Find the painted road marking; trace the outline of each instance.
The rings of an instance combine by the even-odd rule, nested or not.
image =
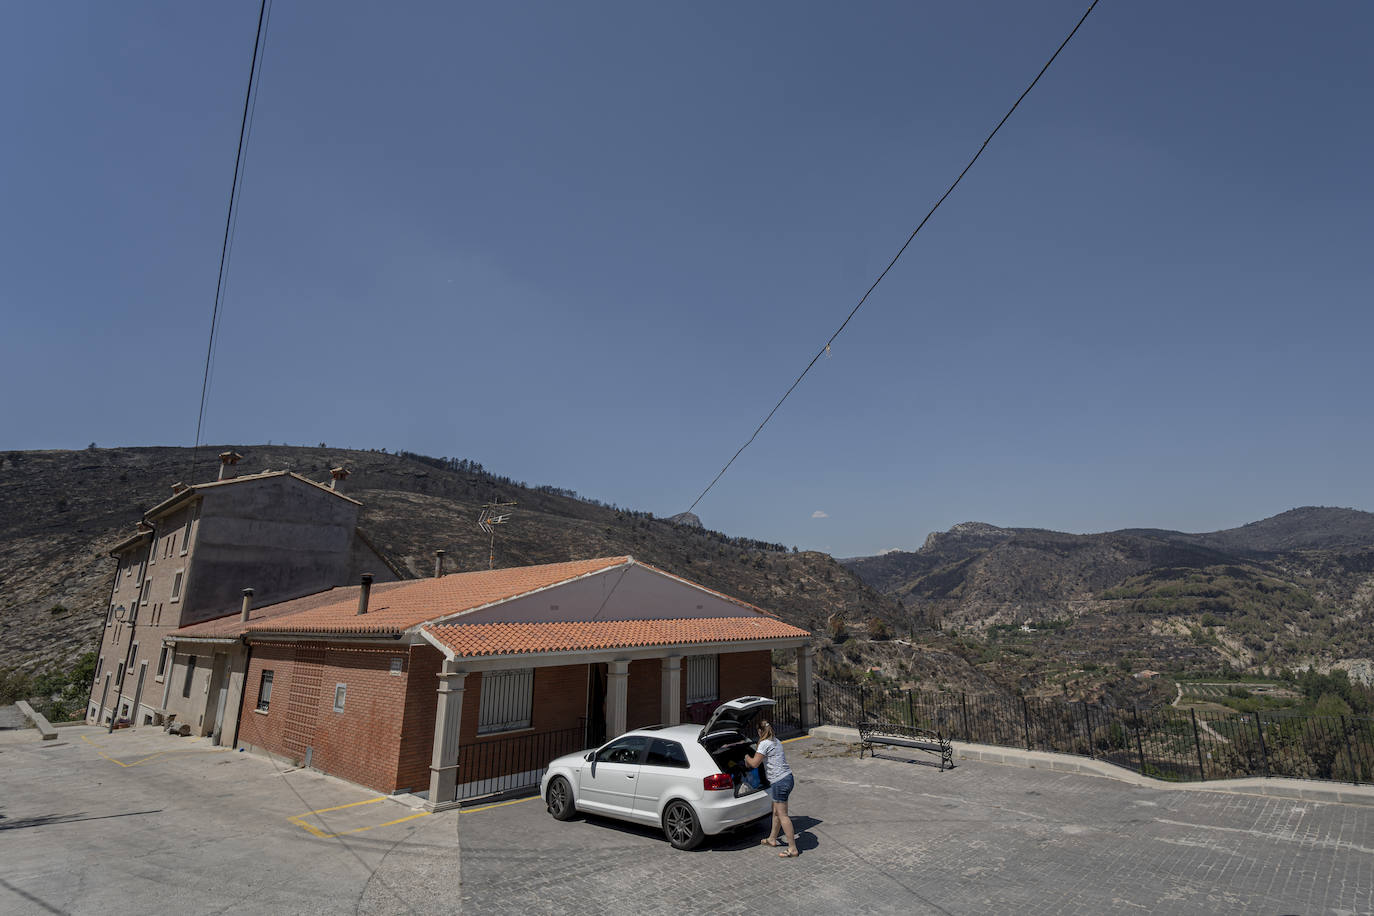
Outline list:
[[[468,808],[459,809],[461,814],[471,814],[511,805],[517,804],[534,800],[541,800],[540,796],[536,794],[529,797],[499,802],[468,809]]]
[[[88,736],[82,734],[81,739],[97,750],[98,755],[108,761],[125,768],[135,767],[166,755],[228,752],[230,748],[194,748],[160,751],[131,762],[125,762],[106,753],[101,746],[90,740]]]
[[[433,813],[426,811],[415,813],[382,823],[342,831],[335,833],[328,833],[307,823],[303,819],[312,815],[319,815],[329,812],[387,801],[389,796],[378,796],[378,797],[322,809],[313,809],[302,814],[288,817],[287,820],[318,838],[332,838],[364,832],[375,828],[390,826],[423,817]]]

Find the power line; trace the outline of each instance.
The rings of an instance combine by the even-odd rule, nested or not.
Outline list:
[[[734,454],[686,511],[690,512],[709,492],[740,455],[754,440],[823,354],[827,353],[833,343],[904,253],[920,231],[980,157],[995,135],[1012,115],[1073,37],[1100,1],[1094,0],[1059,46],[989,134],[967,164],[923,218],[888,264],[870,286],[844,320],[773,407],[747,440]]]
[[[239,179],[250,115],[250,104],[254,97],[254,89],[258,72],[259,50],[263,39],[267,0],[261,0],[260,9],[239,136],[218,274],[202,386],[195,440],[188,479],[193,481],[203,425],[212,357],[222,296],[232,228],[235,218]]]

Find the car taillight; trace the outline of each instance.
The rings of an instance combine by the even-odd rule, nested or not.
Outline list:
[[[703,781],[704,789],[708,791],[729,790],[733,788],[733,784],[732,777],[728,774],[722,773],[718,773],[704,777]]]

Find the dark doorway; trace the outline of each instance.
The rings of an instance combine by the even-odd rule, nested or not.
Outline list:
[[[589,675],[587,721],[588,730],[587,741],[590,746],[598,746],[606,740],[606,704],[608,667],[605,663],[588,664]]]

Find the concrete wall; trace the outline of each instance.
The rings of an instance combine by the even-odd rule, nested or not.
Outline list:
[[[282,476],[205,489],[195,544],[195,573],[181,611],[181,626],[221,616],[238,609],[242,588],[253,587],[257,606],[290,599],[338,585],[350,584],[354,536],[359,506],[293,477]],[[395,579],[384,567],[374,571],[378,582]]]

